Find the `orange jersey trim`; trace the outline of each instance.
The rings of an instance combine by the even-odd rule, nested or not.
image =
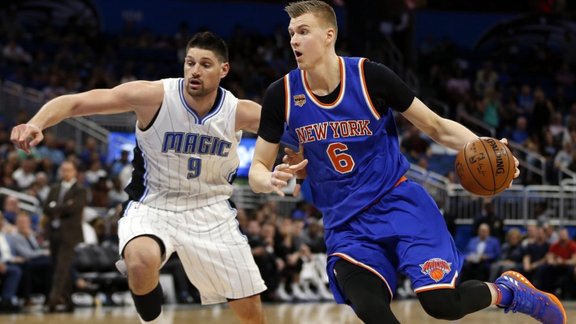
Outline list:
[[[307,80],[306,73],[305,71],[301,71],[301,75],[303,79],[304,88],[307,93],[309,98],[318,106],[322,108],[334,108],[342,101],[345,90],[346,80],[346,74],[344,66],[344,60],[340,57],[338,57],[339,61],[340,77],[340,91],[335,101],[329,104],[325,104],[319,101],[314,94],[311,89]]]
[[[379,114],[371,100],[366,83],[366,82],[364,74],[364,64],[366,60],[366,58],[362,58],[359,63],[360,76],[363,95],[364,95],[366,102],[375,118],[378,120],[381,118],[380,114]]]
[[[414,289],[414,292],[417,293],[441,289],[454,289],[455,287],[456,279],[457,279],[459,275],[457,271],[456,272],[450,283],[446,284],[436,284],[425,286],[420,287],[416,289]]]
[[[283,82],[284,82],[285,96],[285,120],[288,125],[290,113],[290,93],[289,78],[289,74],[285,75]]]

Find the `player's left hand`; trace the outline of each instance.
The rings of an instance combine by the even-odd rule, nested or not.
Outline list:
[[[515,164],[515,168],[514,179],[518,178],[520,174],[519,166],[519,162],[517,158],[514,156],[513,156]],[[507,139],[505,138],[500,139],[500,141],[508,147],[509,147],[508,143],[509,144]],[[513,183],[513,181],[512,180],[509,187],[511,187]]]

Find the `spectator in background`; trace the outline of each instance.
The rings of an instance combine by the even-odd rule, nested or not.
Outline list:
[[[519,144],[523,144],[527,141],[529,137],[528,128],[528,121],[526,117],[521,116],[517,119],[515,128],[512,132],[510,139],[512,141]]]
[[[538,225],[534,222],[531,222],[526,225],[526,234],[522,240],[522,245],[524,249],[530,244],[531,244],[537,241],[537,238],[539,234],[539,229]]]
[[[51,188],[44,206],[44,212],[47,217],[46,235],[50,242],[50,252],[54,266],[54,273],[53,284],[47,304],[48,311],[52,312],[60,310],[67,311],[72,311],[74,306],[71,299],[73,284],[71,270],[75,254],[74,250],[77,244],[83,241],[82,224],[83,210],[87,202],[87,196],[86,191],[77,180],[77,170],[75,164],[66,160],[60,167],[61,180]]]
[[[28,64],[28,63],[32,62],[32,57],[22,46],[17,43],[16,39],[10,38],[7,43],[2,49],[2,56],[12,63],[24,63]]]
[[[542,273],[543,266],[546,264],[546,256],[550,245],[546,240],[546,235],[545,230],[541,227],[537,227],[537,232],[533,242],[528,243],[524,248],[523,261],[523,268],[522,273],[537,287],[541,287]]]
[[[522,84],[520,92],[517,96],[517,101],[520,115],[526,117],[530,115],[532,111],[534,103],[534,97],[532,93],[532,87],[528,84]]]
[[[482,68],[477,71],[474,86],[475,91],[478,95],[483,96],[489,91],[495,91],[496,87],[499,77],[497,72],[493,68],[493,63],[488,61],[484,63]]]
[[[551,245],[546,257],[546,264],[542,271],[542,289],[549,292],[555,293],[559,289],[561,290],[560,297],[564,299],[573,297],[573,288],[575,281],[576,251],[576,243],[571,238],[567,228],[561,228],[558,232],[559,238],[557,242]]]
[[[265,231],[264,228],[257,220],[253,219],[248,222],[246,235],[251,248],[252,254],[259,269],[263,279],[268,289],[266,292],[262,293],[262,297],[263,301],[275,301],[277,297],[276,292],[279,282],[278,264],[274,253],[275,249],[275,242],[274,238],[275,234],[275,227],[268,223],[265,223]]]
[[[481,223],[478,228],[477,236],[471,238],[465,250],[465,261],[462,270],[462,275],[460,280],[463,281],[474,279],[484,281],[488,280],[490,268],[491,266],[499,256],[501,251],[500,246],[500,241],[496,238],[490,235],[490,226],[486,223]]]
[[[29,187],[35,182],[36,178],[35,170],[36,172],[37,163],[35,159],[31,156],[27,156],[22,162],[21,166],[15,170],[12,176],[16,183],[17,187],[21,190],[27,189]]]
[[[118,177],[114,177],[111,181],[111,187],[109,188],[108,195],[108,199],[109,207],[113,208],[119,204],[123,203],[125,201],[129,199],[128,195],[123,189],[121,181]]]
[[[112,162],[110,166],[110,176],[111,178],[118,177],[123,169],[127,166],[130,166],[131,161],[129,160],[130,152],[127,148],[123,148],[120,153],[120,157]]]
[[[3,204],[3,211],[2,209],[4,219],[11,225],[15,224],[16,215],[20,212],[19,201],[17,197],[8,195],[10,196],[5,197]]]
[[[569,64],[567,62],[563,62],[559,70],[556,71],[555,76],[555,81],[560,85],[564,87],[572,87],[576,81],[576,75],[572,71]]]
[[[40,158],[47,158],[57,165],[61,165],[65,158],[64,152],[58,147],[58,143],[55,136],[53,132],[47,132],[42,146],[38,147],[37,152]]]
[[[104,161],[104,157],[101,153],[98,146],[98,142],[92,137],[88,137],[85,141],[82,152],[79,157],[83,164],[83,165],[90,166],[92,161],[96,158],[102,162]]]
[[[499,275],[507,270],[522,271],[523,248],[521,243],[522,235],[519,229],[513,228],[507,232],[506,241],[502,246],[501,252],[499,260],[492,264],[490,268],[490,275],[488,281],[492,282],[496,280]]]
[[[44,203],[50,190],[49,179],[46,173],[42,171],[37,173],[36,174],[36,181],[34,185],[36,192],[36,194],[39,199],[41,203]]]
[[[16,218],[16,226],[17,230],[15,233],[7,235],[7,240],[15,256],[22,258],[23,262],[20,264],[22,271],[22,277],[19,296],[25,299],[25,305],[30,304],[30,294],[37,291],[47,297],[50,289],[52,269],[52,264],[48,250],[41,247],[36,238],[37,235],[32,228],[30,215],[25,211],[20,211]]]
[[[495,212],[495,207],[493,201],[487,198],[483,200],[482,211],[474,218],[474,222],[473,227],[475,233],[478,233],[479,228],[481,224],[487,224],[490,228],[490,234],[499,240],[499,242],[503,242],[505,238],[504,223],[503,219]]]
[[[11,312],[17,312],[21,309],[17,302],[16,297],[17,291],[21,281],[22,273],[21,269],[16,264],[23,260],[19,257],[13,256],[10,245],[9,244],[4,233],[0,231],[0,313]],[[0,228],[3,227],[4,219],[3,215],[0,212]]]
[[[554,107],[552,103],[547,97],[544,91],[540,88],[536,88],[534,92],[534,102],[532,110],[530,117],[530,131],[537,134],[543,134],[544,129],[550,124],[551,117],[554,112]]]
[[[90,187],[97,183],[101,178],[105,178],[106,179],[108,175],[106,171],[103,167],[101,161],[98,159],[92,159],[88,165],[88,169],[84,172],[86,183],[86,185]]]

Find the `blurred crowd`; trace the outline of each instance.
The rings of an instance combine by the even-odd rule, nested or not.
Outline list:
[[[126,281],[113,267],[118,254],[116,224],[127,196],[122,190],[131,176],[129,152],[124,151],[110,163],[96,141],[90,137],[80,145],[73,140],[58,138],[48,130],[42,144],[29,155],[16,151],[9,141],[9,130],[12,125],[28,120],[30,116],[23,111],[16,120],[0,120],[0,188],[5,188],[37,198],[42,210],[23,209],[16,195],[0,194],[0,312],[18,312],[24,307],[45,303],[49,299],[56,264],[47,230],[52,224],[46,212],[51,186],[61,180],[59,169],[65,161],[71,161],[77,169],[76,181],[88,193],[81,220],[83,238],[70,262],[69,278],[74,294],[83,293],[90,301],[72,300],[66,306],[101,303],[112,305],[128,302]],[[462,110],[497,130],[498,137],[506,137],[546,157],[551,182],[557,182],[557,170],[563,167],[576,171],[576,76],[573,71],[576,45],[575,35],[567,33],[565,37],[566,47],[561,51],[543,46],[526,49],[511,43],[498,52],[474,54],[458,48],[448,40],[429,40],[419,45],[415,69],[420,77],[420,96],[436,98],[448,104],[450,119]],[[97,88],[105,88],[136,79],[149,80],[182,75],[183,48],[192,33],[184,22],[175,35],[157,35],[128,23],[119,34],[105,34],[88,28],[76,19],[71,19],[64,25],[30,30],[6,20],[0,26],[0,78],[41,91],[48,99],[63,94]],[[254,210],[238,210],[239,227],[249,240],[253,254],[269,289],[263,296],[264,301],[310,301],[331,300],[325,273],[325,251],[321,215],[311,206],[303,203],[287,214],[280,214],[274,202],[269,202]],[[542,223],[504,231],[504,226],[495,226],[495,218],[480,215],[474,226],[477,236],[472,237],[465,252],[466,260],[462,277],[489,280],[504,270],[514,269],[523,273],[540,288],[559,294],[562,298],[574,298],[576,244],[567,230]],[[222,84],[237,96],[258,101],[267,85],[295,66],[286,30],[280,29],[268,36],[257,35],[239,26],[227,40],[230,48],[231,72]],[[411,162],[424,166],[433,163],[430,140],[400,119],[403,149]],[[196,290],[187,281],[177,257],[173,256],[162,271],[173,279],[176,301],[183,303],[200,302]],[[400,288],[399,297],[410,297],[409,284]],[[339,42],[339,53],[347,55],[346,40]],[[522,178],[523,183],[541,182],[541,179]]]

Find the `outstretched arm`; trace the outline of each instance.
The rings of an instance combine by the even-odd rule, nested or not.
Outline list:
[[[161,81],[150,82],[146,81],[135,81],[120,85],[111,89],[97,89],[80,93],[60,96],[51,100],[44,105],[28,123],[15,126],[11,134],[11,141],[19,148],[29,153],[31,147],[38,145],[43,139],[42,130],[55,125],[67,118],[99,114],[111,114],[135,111],[139,122],[151,120],[155,112],[154,108],[158,108],[162,102],[163,94],[163,89]]]
[[[420,130],[429,136],[438,143],[455,150],[460,150],[469,142],[478,138],[478,136],[461,124],[449,119],[443,118],[435,113],[416,97],[415,97],[411,105],[401,114]],[[516,168],[514,178],[518,177],[520,173],[518,167],[520,162],[514,157]],[[507,138],[500,141],[507,145],[508,143]]]
[[[465,144],[478,138],[478,136],[462,125],[454,121],[441,117],[429,108],[421,101],[417,98],[414,98],[412,104],[401,114],[420,130],[425,133],[438,143],[455,150],[459,150],[463,148]]]

